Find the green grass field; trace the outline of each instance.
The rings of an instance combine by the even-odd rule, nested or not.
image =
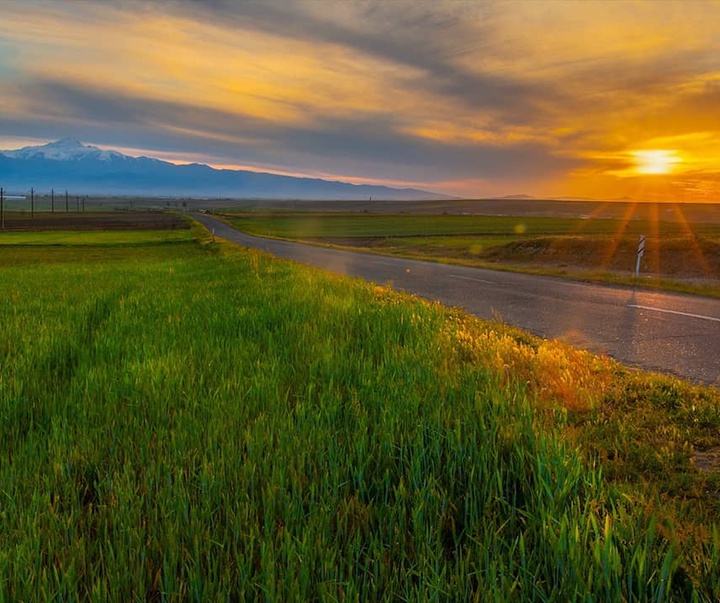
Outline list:
[[[314,213],[308,212],[247,213],[241,214],[223,214],[235,227],[251,234],[299,240],[405,257],[488,268],[547,274],[592,281],[639,285],[651,288],[667,289],[720,297],[720,224],[683,222],[681,213],[669,214],[664,220],[591,218],[515,217],[511,216]],[[639,234],[646,234],[647,240],[640,281],[636,283],[634,275]]]
[[[113,260],[140,260],[144,257],[151,256],[156,259],[163,258],[177,258],[182,252],[193,248],[195,238],[189,230],[158,231],[100,231],[72,232],[66,231],[3,233],[0,237],[0,268],[5,267],[33,266],[63,263],[74,263],[80,265],[93,265],[98,262],[107,263]]]
[[[677,380],[627,371],[612,361],[375,286],[301,267],[227,244],[213,243],[196,227],[197,240],[181,235],[124,232],[103,236],[43,234],[0,240],[0,325],[0,600],[88,600],[449,601],[566,600],[711,601],[720,598],[720,539],[716,522],[720,484],[717,471],[702,472],[695,465],[696,451],[712,454],[720,444],[720,397],[717,390],[694,387]]]
[[[237,214],[233,222],[243,230],[255,234],[269,234],[273,236],[294,238],[411,236],[425,235],[490,234],[512,235],[523,234],[561,234],[572,232],[604,233],[618,228],[619,220],[587,220],[579,218],[556,218],[466,215],[374,214],[321,213],[301,212],[294,213],[282,212],[269,213],[257,212]],[[636,227],[640,233],[644,223],[637,223]],[[715,227],[712,232],[720,232],[720,227]]]

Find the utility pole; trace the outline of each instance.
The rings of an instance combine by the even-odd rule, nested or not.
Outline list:
[[[54,213],[54,189],[52,189],[51,192],[51,213]]]
[[[31,188],[31,217],[34,217],[34,188]]]
[[[0,187],[0,228],[4,229],[5,227],[4,208],[4,189]]]
[[[84,196],[82,200],[82,211],[85,212],[85,204],[86,196]]]
[[[66,210],[66,214],[69,210],[68,193],[67,189],[66,191],[65,194],[65,200]]]
[[[79,212],[80,210],[80,198],[78,195],[76,198],[76,212]]]

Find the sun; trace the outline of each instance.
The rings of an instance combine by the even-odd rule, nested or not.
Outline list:
[[[677,151],[671,150],[638,150],[631,153],[635,161],[635,171],[640,174],[655,175],[669,174],[673,171],[677,163],[682,162],[682,159],[677,155]]]

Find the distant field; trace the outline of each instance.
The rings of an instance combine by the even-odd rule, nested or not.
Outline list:
[[[298,213],[291,214],[283,213],[274,214],[270,213],[244,214],[233,219],[245,231],[257,234],[264,232],[274,235],[296,238],[344,237],[367,237],[471,234],[475,233],[512,235],[521,232],[527,232],[528,228],[537,233],[555,232],[560,233],[579,228],[585,221],[580,219],[497,216],[424,215],[402,214],[339,214]]]
[[[120,211],[54,212],[36,212],[32,217],[29,212],[9,211],[5,215],[5,228],[0,231],[0,235],[6,232],[21,231],[65,230],[69,231],[92,230],[185,229],[189,228],[188,223],[179,215],[157,211]]]
[[[274,213],[308,212],[323,213],[343,213],[389,215],[461,215],[569,218],[620,219],[631,213],[635,219],[668,221],[675,220],[686,221],[691,224],[720,223],[720,203],[658,203],[583,201],[528,199],[466,199],[435,201],[386,201],[380,200],[346,201],[235,200],[193,200],[193,207],[251,213],[270,211]]]
[[[172,242],[187,242],[195,239],[188,226],[183,229],[158,230],[100,230],[92,229],[76,231],[63,231],[59,230],[45,231],[30,231],[1,233],[0,246],[12,247],[17,246],[38,246],[42,247],[55,246],[78,247],[95,246],[110,247],[117,246],[162,245]]]
[[[293,213],[224,213],[234,226],[249,233],[366,250],[400,256],[492,268],[509,269],[592,280],[632,283],[635,268],[639,234],[646,235],[645,254],[641,265],[642,285],[680,290],[710,295],[720,295],[720,222],[688,222],[681,210],[673,210],[675,219],[657,220],[627,214],[624,219],[519,216],[376,214],[356,214],[299,212]]]
[[[189,229],[160,231],[148,230],[128,230],[106,231],[88,230],[82,231],[10,232],[0,234],[0,267],[28,265],[46,265],[62,263],[71,263],[82,264],[100,262],[106,263],[112,260],[126,260],[146,256],[151,256],[157,259],[168,256],[175,257],[185,249],[190,249],[194,244],[194,237]]]
[[[687,231],[688,225],[681,221],[662,221],[655,224],[650,220],[627,220],[604,218],[590,218],[518,216],[391,214],[287,212],[269,213],[265,212],[239,213],[226,212],[221,215],[232,216],[235,223],[247,232],[260,233],[297,238],[330,237],[357,237],[477,234],[532,235],[559,234],[650,234],[656,231],[660,235],[674,235],[683,234]],[[701,235],[720,235],[720,223],[705,222],[691,226],[694,233]]]
[[[4,301],[0,308],[0,600],[452,600],[596,600],[711,601],[720,599],[720,502],[720,396],[716,389],[693,387],[682,381],[625,370],[616,362],[365,283],[335,276],[220,243],[196,227],[197,240],[165,232],[84,233],[0,235],[0,279]]]

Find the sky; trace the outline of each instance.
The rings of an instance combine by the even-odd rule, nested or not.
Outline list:
[[[100,147],[168,160],[349,181],[409,186],[465,197],[515,195],[720,202],[720,0],[473,0],[120,0],[0,0],[0,149],[12,149],[69,136]]]

